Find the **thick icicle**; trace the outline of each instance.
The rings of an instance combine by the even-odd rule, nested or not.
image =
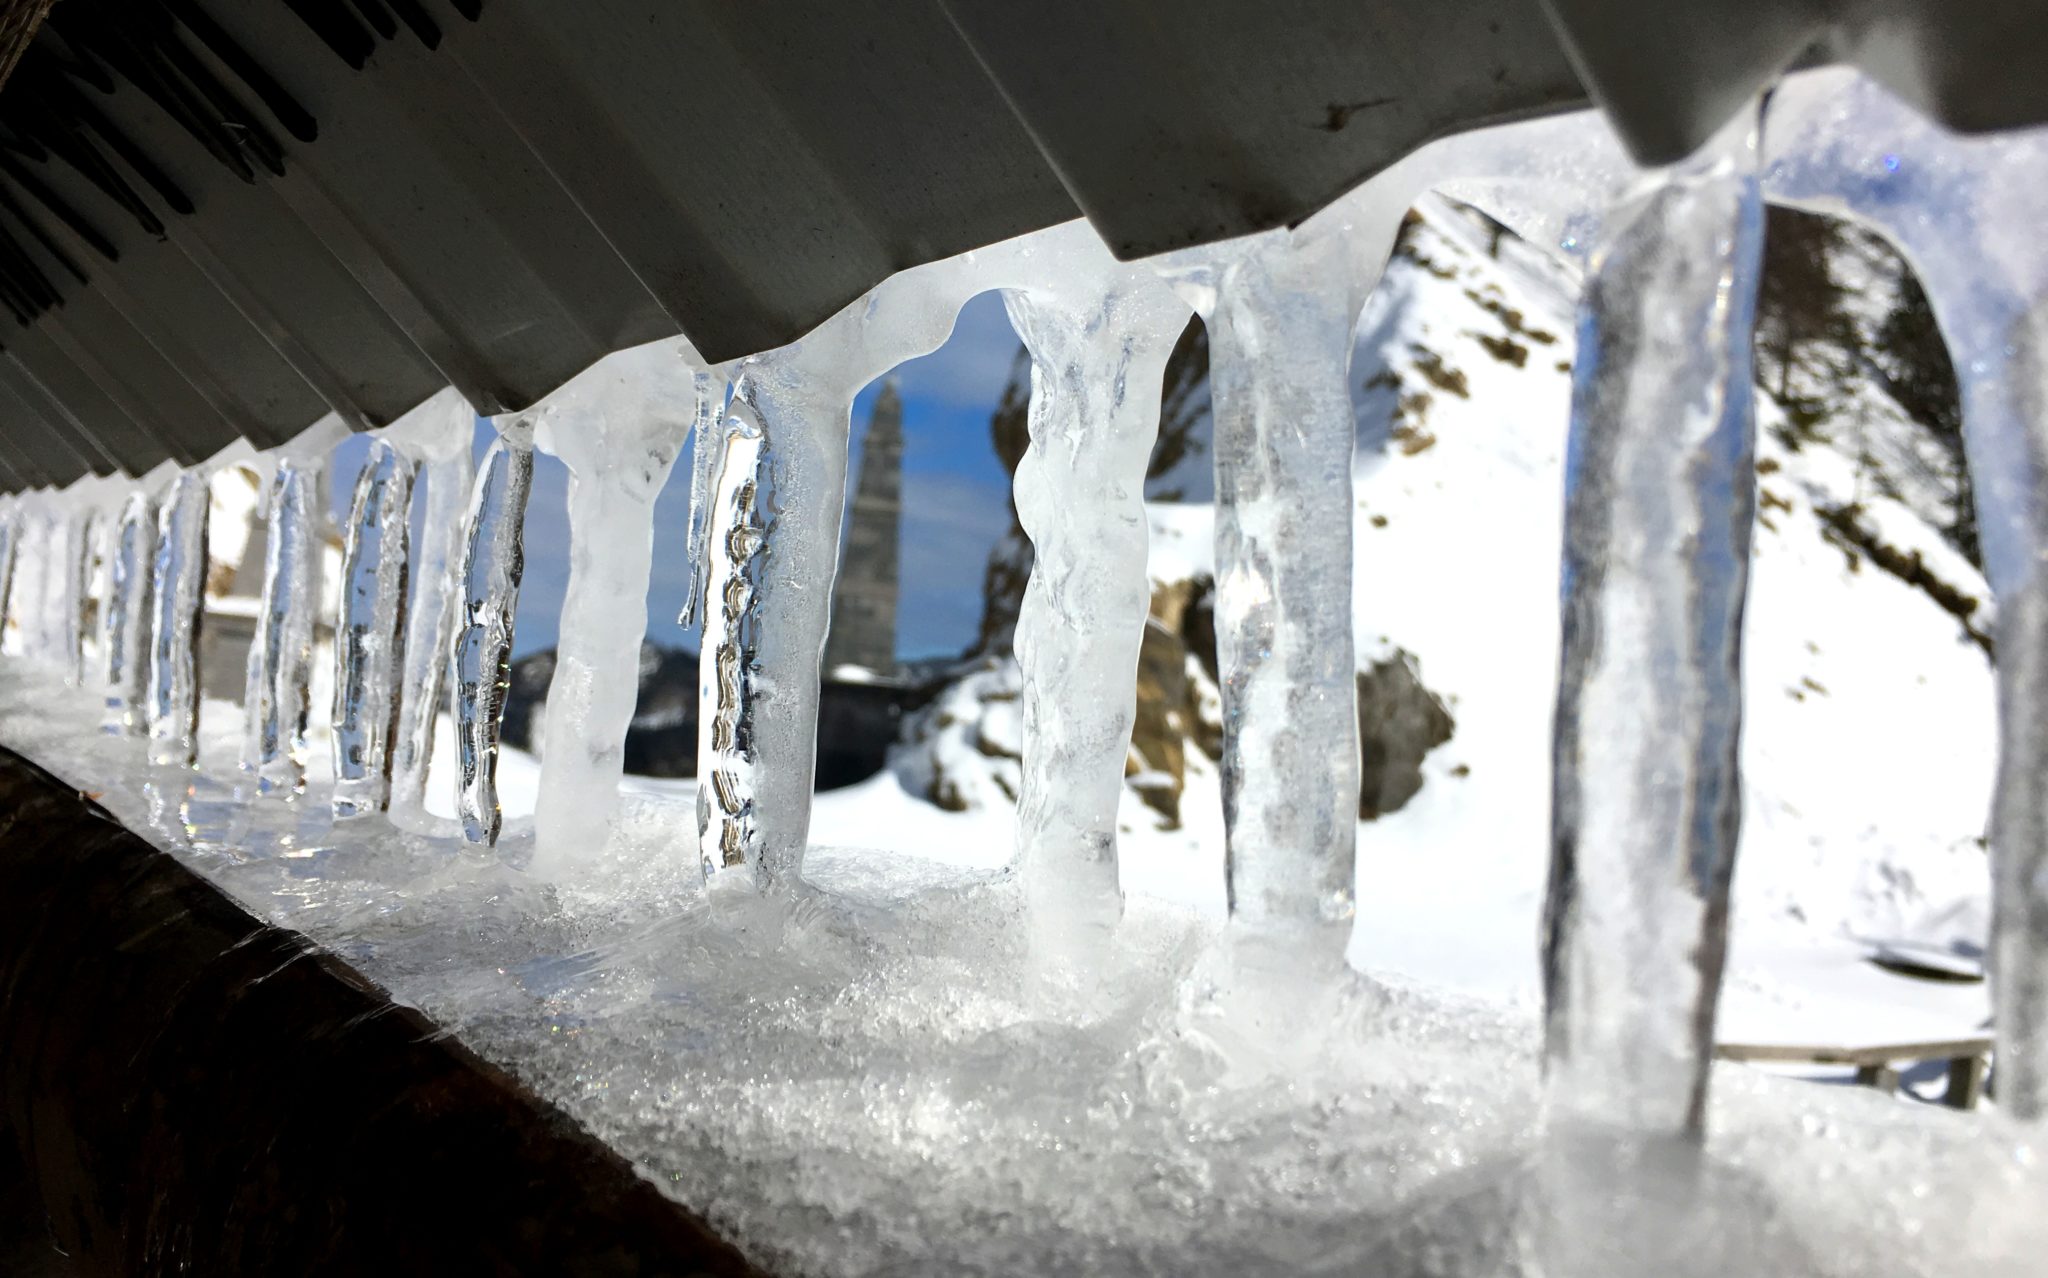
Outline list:
[[[102,630],[105,695],[104,729],[115,734],[142,735],[146,730],[145,694],[152,577],[157,531],[156,505],[146,491],[130,493],[119,513],[106,572],[107,580]]]
[[[459,625],[453,637],[451,657],[458,765],[457,805],[466,841],[495,846],[502,820],[496,782],[500,734],[507,691],[518,593],[523,569],[522,531],[533,467],[532,422],[523,416],[496,422],[499,433],[479,467],[465,521]]]
[[[2048,245],[2039,232],[2038,213],[2048,196],[2048,128],[1964,138],[1937,126],[1863,76],[1830,69],[1795,77],[1772,96],[1769,135],[1774,158],[1766,186],[1770,197],[1832,212],[1847,211],[1873,222],[1904,248],[1939,320],[1957,374],[1983,564],[1997,604],[1995,628],[2000,750],[1990,825],[1992,896],[1990,970],[1997,1041],[1995,1089],[2001,1111],[2032,1122],[2048,1119],[2048,562]]]
[[[846,397],[833,396],[770,364],[756,362],[735,382],[723,432],[727,446],[712,502],[701,683],[698,816],[700,848],[707,872],[742,871],[761,884],[788,877],[799,867],[807,837],[815,752],[817,691],[846,471]],[[819,389],[841,403],[819,403],[811,397]]]
[[[424,800],[436,722],[444,706],[448,649],[459,607],[460,546],[475,475],[474,439],[475,413],[458,392],[447,388],[393,427],[393,434],[406,429],[405,447],[423,460],[417,474],[427,484],[421,538],[411,554],[398,729],[393,746],[391,797],[394,806],[417,809]],[[420,425],[417,439],[408,428],[416,414]]]
[[[147,704],[150,762],[160,765],[190,767],[196,762],[199,695],[197,648],[203,611],[211,495],[206,474],[190,470],[176,476],[160,506],[152,576],[154,618],[148,664]]]
[[[625,738],[637,703],[647,592],[653,558],[654,505],[693,426],[718,408],[712,377],[697,368],[693,353],[671,340],[612,355],[550,397],[538,441],[569,467],[570,568],[542,731],[542,766],[535,811],[535,873],[552,874],[595,854],[603,845],[624,769]]]
[[[336,816],[351,816],[384,810],[389,801],[392,739],[397,724],[399,647],[404,628],[413,464],[388,442],[373,439],[354,488],[344,550],[340,599],[335,638],[335,680],[332,718],[334,784],[332,803]]]
[[[1032,357],[1029,446],[1014,479],[1016,510],[1034,549],[1034,562],[1019,617],[1014,647],[1023,673],[1023,768],[1016,837],[1022,878],[1039,926],[1062,931],[1115,921],[1120,899],[1116,838],[1118,810],[1134,718],[1137,661],[1150,599],[1143,484],[1158,424],[1160,391],[1167,357],[1188,319],[1188,310],[1158,278],[1119,267],[1099,250],[1075,263],[1089,267],[1058,286],[1007,291],[1005,307]]]
[[[315,457],[280,456],[267,498],[268,534],[257,631],[250,653],[244,703],[246,719],[241,766],[254,774],[259,793],[299,792],[303,787],[316,595],[316,520],[319,462]]]
[[[1292,232],[1276,232],[1172,261],[1168,269],[1209,324],[1216,485],[1217,639],[1224,728],[1223,780],[1228,898],[1232,919],[1263,934],[1324,935],[1323,956],[1340,961],[1352,919],[1359,768],[1351,596],[1353,423],[1347,378],[1357,317],[1409,201],[1368,185],[1353,202]]]
[[[752,645],[749,617],[761,531],[756,491],[761,435],[759,423],[744,405],[734,404],[714,436],[699,437],[699,453],[715,446],[710,493],[703,504],[706,565],[701,573],[718,585],[704,600],[700,664],[699,779],[696,804],[700,856],[705,874],[747,874],[750,829],[753,819],[753,757],[741,735],[750,725],[740,667]]]
[[[1753,110],[1686,163],[1648,177],[1607,219],[1580,305],[1566,504],[1562,656],[1554,748],[1553,864],[1545,927],[1547,1097],[1554,1129],[1584,1126],[1644,1140],[1700,1136],[1726,934],[1728,895],[1739,825],[1740,639],[1754,501],[1750,343],[1763,228]]]

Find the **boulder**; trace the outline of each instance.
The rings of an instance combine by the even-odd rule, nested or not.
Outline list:
[[[1427,753],[1450,740],[1456,724],[1443,701],[1422,683],[1418,662],[1411,654],[1397,648],[1392,655],[1357,675],[1361,771],[1360,819],[1372,820],[1400,809],[1423,787],[1421,765]]]

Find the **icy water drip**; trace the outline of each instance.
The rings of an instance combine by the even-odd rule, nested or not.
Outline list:
[[[160,504],[151,575],[153,613],[145,697],[150,761],[157,765],[189,767],[196,763],[199,700],[198,641],[204,605],[204,582],[207,570],[210,493],[205,472],[187,471],[175,476]]]
[[[2048,281],[2048,251],[2037,226],[2039,210],[2048,204],[2048,128],[1967,138],[1934,126],[1873,82],[1847,70],[1831,69],[1791,77],[1772,98],[1767,135],[1772,156],[1765,189],[1772,199],[1866,220],[1901,247],[1913,263],[1951,352],[1961,394],[1963,427],[1985,572],[1994,593],[2000,759],[1991,815],[1992,923],[1989,962],[1998,1045],[1994,1083],[2000,1108],[2036,1123],[2048,1118],[2048,577],[2040,552],[2048,543]]]
[[[266,497],[267,541],[256,632],[249,655],[245,693],[246,720],[242,756],[242,767],[253,775],[258,792],[295,794],[303,789],[316,603],[316,526],[320,462],[312,457],[278,457]]]
[[[399,717],[392,748],[391,803],[415,811],[424,803],[435,723],[445,707],[449,647],[460,605],[460,550],[475,474],[473,446],[475,412],[460,394],[451,388],[441,391],[390,429],[389,436],[417,460],[415,486],[426,484],[421,535],[409,558],[409,590],[405,611],[403,674],[399,691]]]
[[[400,691],[397,681],[406,605],[413,464],[389,442],[374,439],[356,481],[344,546],[341,590],[335,637],[335,680],[332,718],[334,786],[332,806],[339,817],[384,810],[390,798],[391,755]]]
[[[1034,561],[1019,615],[1014,643],[1023,678],[1023,750],[1016,837],[1019,868],[1036,914],[1056,928],[1113,922],[1119,911],[1117,820],[1134,719],[1138,655],[1150,600],[1143,486],[1159,420],[1161,383],[1167,358],[1188,318],[1188,308],[1157,278],[1105,260],[1100,277],[1066,287],[1007,291],[1005,307],[1032,360],[1028,449],[1017,468],[1013,489],[1020,523],[1033,545]]]
[[[537,442],[568,466],[569,573],[541,736],[543,760],[535,813],[535,873],[553,874],[590,861],[603,846],[624,768],[625,737],[637,702],[648,585],[653,561],[655,503],[692,429],[719,413],[724,388],[679,341],[665,341],[612,355],[547,398]]]
[[[496,776],[520,581],[524,567],[522,537],[533,466],[533,423],[525,417],[498,420],[498,435],[480,464],[465,522],[458,625],[452,640],[451,663],[457,751],[457,808],[466,842],[495,846],[502,823]]]
[[[103,669],[106,692],[103,726],[111,733],[142,736],[147,731],[146,693],[154,559],[156,555],[157,509],[147,492],[131,492],[119,511],[107,571],[107,590],[103,606]]]
[[[1588,1124],[1648,1138],[1701,1134],[1739,819],[1740,638],[1754,509],[1751,335],[1763,232],[1753,111],[1685,164],[1647,177],[1608,217],[1581,299],[1567,478],[1562,651],[1555,738],[1552,874],[1545,924],[1547,1096],[1553,1124]]]

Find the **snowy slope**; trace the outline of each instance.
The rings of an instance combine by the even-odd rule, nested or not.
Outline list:
[[[1356,612],[1362,661],[1387,642],[1418,654],[1427,683],[1452,701],[1458,735],[1428,760],[1429,784],[1408,808],[1360,830],[1360,931],[1353,955],[1365,965],[1456,984],[1533,993],[1533,941],[1547,855],[1548,733],[1557,656],[1556,590],[1571,333],[1565,281],[1518,263],[1489,261],[1476,227],[1443,205],[1434,205],[1372,304],[1360,337],[1360,382],[1388,369],[1400,383],[1360,398]],[[1988,660],[1925,594],[1830,544],[1814,508],[1854,499],[1853,466],[1835,447],[1785,448],[1768,402],[1761,408],[1759,469],[1768,504],[1757,533],[1745,638],[1744,835],[1736,886],[1737,948],[1723,1037],[1773,1033],[1831,1007],[1860,1027],[1864,1001],[1891,1007],[1923,1002],[1927,990],[1848,965],[1810,999],[1763,972],[1788,945],[1855,957],[1842,936],[1914,933],[1934,942],[1980,943],[1986,864],[1978,843],[1987,810],[1994,740]],[[1911,508],[1865,492],[1865,520],[1981,598],[1983,582]],[[1943,989],[1926,1015],[1959,1032],[1982,999]],[[1393,399],[1429,391],[1428,408],[1388,430]],[[1528,349],[1521,367],[1497,356],[1503,339]],[[1524,334],[1511,333],[1501,309],[1521,311]]]
[[[1448,204],[1430,200],[1366,311],[1352,371],[1359,436],[1354,604],[1361,668],[1399,648],[1416,655],[1425,684],[1445,698],[1457,722],[1455,738],[1426,758],[1424,790],[1402,810],[1360,827],[1356,964],[1371,971],[1527,1002],[1536,998],[1535,940],[1548,853],[1549,735],[1557,660],[1557,581],[1571,349],[1571,273],[1510,240],[1493,260],[1484,229]],[[1909,937],[1963,950],[1982,942],[1987,867],[1981,846],[1994,748],[1989,664],[1954,619],[1924,594],[1832,540],[1816,511],[1860,500],[1858,520],[1900,553],[1917,553],[1938,577],[1982,599],[1983,581],[1922,516],[1859,479],[1845,442],[1787,449],[1774,405],[1761,407],[1759,472],[1766,504],[1758,531],[1746,639],[1745,831],[1736,887],[1737,936],[1723,1037],[1878,1036],[1969,1033],[1985,1013],[1981,986],[1919,986],[1868,967],[1859,938]],[[1219,910],[1221,905],[1221,805],[1213,767],[1191,750],[1183,829],[1171,831],[1128,795],[1122,821],[1126,890]],[[942,855],[949,836],[983,850],[1008,847],[1011,811],[998,785],[981,786],[969,812],[895,817],[910,795],[889,776],[820,799],[815,837],[822,843],[856,842],[879,830],[917,830],[918,851]],[[1156,585],[1214,575],[1209,506],[1153,505],[1150,571]],[[971,741],[948,756],[960,771],[977,766]]]

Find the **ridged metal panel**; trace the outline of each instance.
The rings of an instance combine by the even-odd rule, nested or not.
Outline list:
[[[0,486],[62,484],[82,474],[204,458],[235,439],[277,444],[331,409],[357,428],[384,423],[449,383],[487,412],[525,406],[611,349],[681,331],[714,360],[789,342],[893,272],[1086,213],[1120,254],[1136,256],[1295,222],[1423,142],[1482,123],[1582,105],[1581,71],[1641,159],[1671,159],[1796,56],[1852,56],[1943,117],[1971,126],[2023,124],[2048,116],[2048,81],[2013,70],[2048,51],[2048,7],[2025,0],[1731,0],[1693,7],[1619,0],[1477,0],[1401,6],[1346,0],[1038,0],[852,0],[834,5],[624,0],[64,0],[0,97],[0,298],[22,322],[0,326]]]

